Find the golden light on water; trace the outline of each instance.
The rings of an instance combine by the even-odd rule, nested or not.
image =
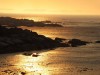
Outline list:
[[[26,75],[33,75],[31,74],[36,75],[50,75],[62,73],[67,72],[66,70],[69,70],[67,68],[71,66],[67,63],[63,62],[66,58],[59,59],[57,55],[60,55],[61,56],[66,54],[64,51],[64,53],[60,51],[60,48],[57,52],[56,50],[44,51],[40,52],[38,57],[26,56],[25,56],[21,54],[22,55],[16,55],[19,57],[19,61],[17,62],[15,62],[15,66],[16,64],[15,68],[21,69],[21,71],[26,73]],[[67,54],[69,56],[69,51]]]
[[[7,72],[4,73],[5,72],[1,73],[0,74],[3,75],[7,75],[7,73],[8,72],[11,72],[10,71],[15,73],[15,75],[23,75],[24,72],[25,74],[26,75],[52,75],[57,74],[61,75],[62,73],[66,73],[68,71],[69,73],[69,68],[71,67],[69,63],[65,62],[65,61],[69,59],[67,58],[62,58],[64,55],[64,57],[67,56],[69,57],[70,53],[69,55],[69,52],[64,52],[60,50],[62,49],[58,49],[56,50],[47,50],[49,51],[45,50],[39,51],[40,52],[34,51],[35,52],[39,54],[39,56],[37,57],[33,57],[30,55],[31,56],[26,56],[22,54],[24,53],[13,54],[9,56],[10,55],[8,55],[6,63],[8,64],[8,68],[5,64],[5,68],[7,70],[4,70],[4,67],[3,70],[3,71],[7,71]],[[9,75],[13,75],[10,73],[9,73]],[[2,68],[0,69],[1,71],[2,69]]]
[[[41,57],[43,56],[41,55],[37,57],[28,56],[18,55],[19,56],[20,56],[19,62],[15,63],[17,65],[16,68],[20,68],[24,70],[23,71],[27,72],[27,74],[31,75],[29,74],[40,75],[43,73],[43,75],[49,75],[48,70],[44,65],[46,64],[42,64],[45,62],[43,61],[47,59]]]

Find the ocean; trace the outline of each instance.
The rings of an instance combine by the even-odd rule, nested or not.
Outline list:
[[[34,31],[38,33],[39,34],[44,35],[53,39],[57,37],[62,38],[64,38],[68,40],[74,38],[86,41],[92,42],[94,42],[83,46],[77,47],[62,47],[54,49],[37,51],[31,51],[39,54],[39,56],[38,57],[26,56],[23,55],[23,52],[18,53],[4,54],[0,54],[0,75],[22,75],[22,71],[23,73],[24,71],[25,75],[100,75],[100,45],[99,43],[95,43],[95,41],[100,40],[100,17],[98,16],[60,16],[55,15],[51,16],[47,16],[34,16],[28,17],[26,16],[22,17],[18,16],[15,18],[25,18],[32,19],[36,21],[42,21],[49,20],[63,25],[65,27],[21,27],[24,29],[28,29],[34,32]]]

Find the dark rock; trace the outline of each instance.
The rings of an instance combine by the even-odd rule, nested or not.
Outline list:
[[[58,42],[62,42],[67,39],[61,38],[56,37],[55,40],[56,41]]]
[[[22,54],[26,56],[31,56],[33,54],[31,53],[26,52]]]
[[[0,47],[4,47],[10,45],[4,42],[1,42],[0,40]]]
[[[78,40],[80,39],[72,39],[68,41],[68,45],[69,44],[73,47],[81,46],[82,45],[86,45],[88,42],[89,44],[89,42]]]
[[[100,41],[95,41],[95,43],[100,43]]]
[[[50,49],[60,47],[68,47],[69,45],[65,43],[61,43],[61,40],[65,40],[61,38],[57,38],[54,40],[50,38],[46,37],[43,35],[39,35],[35,32],[33,32],[29,30],[25,29],[26,30],[19,29],[21,28],[15,28],[17,27],[13,28],[8,28],[1,26],[0,27],[0,53],[6,53],[17,52],[21,52],[19,51],[23,52],[24,51],[35,50]],[[26,54],[24,55],[28,55],[30,54]]]
[[[62,47],[70,47],[70,45],[65,43],[60,43],[59,46]]]
[[[21,72],[21,75],[25,75],[26,73],[25,72]]]

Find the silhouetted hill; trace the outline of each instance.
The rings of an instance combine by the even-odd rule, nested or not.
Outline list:
[[[32,26],[43,27],[47,26],[52,27],[62,27],[62,25],[52,23],[46,24],[41,21],[42,22],[34,22],[34,20],[24,19],[19,19],[8,17],[0,17],[0,25],[4,25],[12,27],[21,26]]]

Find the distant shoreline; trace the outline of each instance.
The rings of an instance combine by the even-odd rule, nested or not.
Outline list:
[[[24,19],[18,19],[10,17],[0,17],[0,25],[4,25],[10,27],[24,26],[31,27],[35,27],[33,26],[38,27],[63,27],[63,26],[57,23],[56,23],[49,21],[41,21],[35,22],[34,20]]]

